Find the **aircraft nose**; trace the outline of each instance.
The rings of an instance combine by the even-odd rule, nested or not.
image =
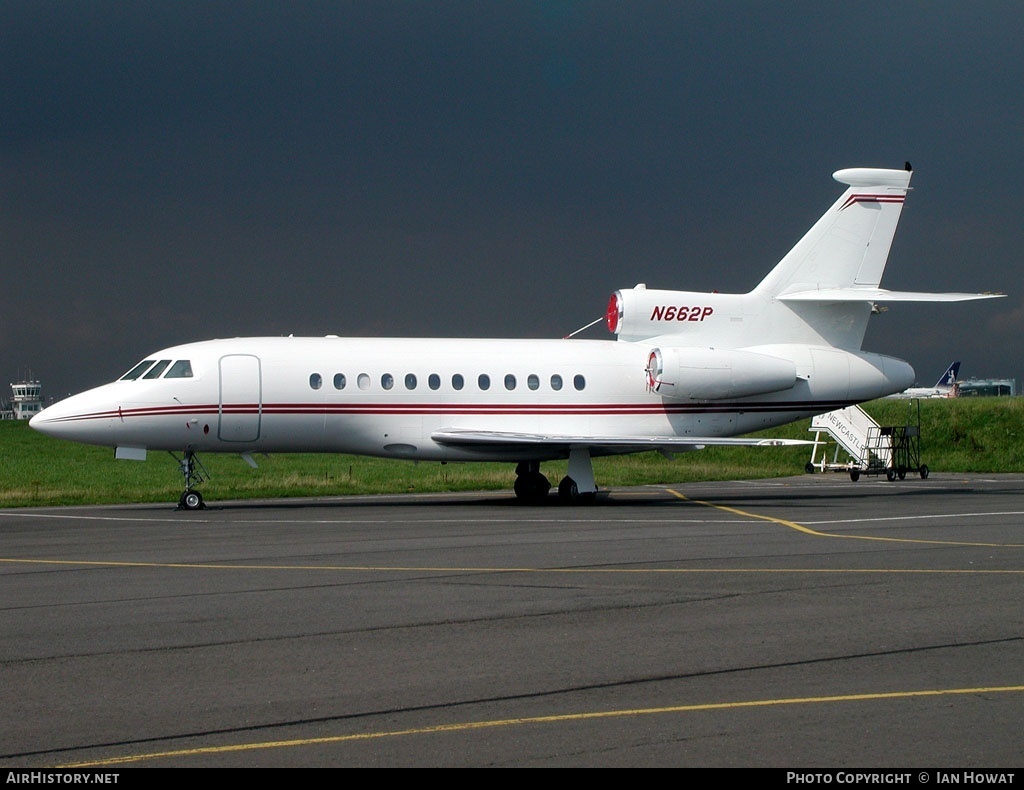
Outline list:
[[[29,421],[29,426],[34,429],[45,433],[50,425],[52,419],[54,415],[53,412],[56,406],[52,405],[43,409],[31,417]]]
[[[29,422],[30,428],[52,437],[88,443],[107,444],[107,413],[92,392],[87,392],[64,399],[49,406],[32,417]]]
[[[61,419],[63,415],[64,409],[59,408],[59,404],[54,404],[42,410],[30,418],[29,423],[30,428],[46,435],[64,438],[67,434],[66,425]]]

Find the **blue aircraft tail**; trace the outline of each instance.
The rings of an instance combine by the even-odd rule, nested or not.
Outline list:
[[[952,386],[958,380],[958,376],[961,363],[960,361],[955,361],[949,366],[936,383],[936,388],[941,387]]]

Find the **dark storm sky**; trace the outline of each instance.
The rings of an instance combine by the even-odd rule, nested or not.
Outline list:
[[[642,282],[656,288],[750,290],[843,190],[830,173],[849,166],[916,167],[883,286],[908,290],[1006,291],[1006,299],[948,305],[897,305],[874,319],[864,347],[907,359],[929,385],[954,358],[964,377],[1024,377],[1020,196],[1024,177],[1024,10],[1019,3],[620,2],[19,2],[0,4],[0,251],[0,370],[10,381],[32,374],[51,398],[104,383],[159,347],[210,337],[295,334],[558,337],[600,317],[610,292]]]

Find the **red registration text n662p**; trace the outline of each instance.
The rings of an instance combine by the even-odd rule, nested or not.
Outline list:
[[[653,308],[650,320],[673,321],[703,321],[714,312],[711,306],[659,305]]]

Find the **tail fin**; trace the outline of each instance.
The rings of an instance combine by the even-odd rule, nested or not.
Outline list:
[[[951,386],[958,381],[959,370],[961,365],[960,361],[955,361],[945,371],[935,385],[936,388],[947,387]]]
[[[833,178],[849,186],[845,192],[765,278],[755,290],[778,297],[810,291],[862,288],[875,288],[879,286],[911,179],[912,171],[862,168],[835,171]]]
[[[773,322],[791,342],[821,342],[841,348],[860,349],[873,307],[873,294],[880,284],[912,175],[910,170],[853,168],[837,171],[832,177],[849,187],[753,291],[763,299],[782,302],[773,313]]]
[[[822,340],[836,347],[854,350],[860,349],[871,313],[877,311],[876,302],[950,302],[1006,296],[999,293],[953,293],[897,292],[879,288],[912,173],[909,162],[904,170],[856,168],[837,171],[832,177],[849,186],[846,191],[756,288],[753,293],[789,308],[790,312],[774,310],[772,318],[792,342],[817,342]]]

